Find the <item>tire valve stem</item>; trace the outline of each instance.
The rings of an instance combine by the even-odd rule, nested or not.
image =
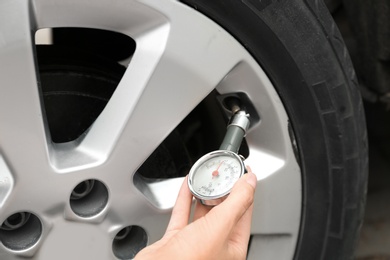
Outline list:
[[[234,103],[231,108],[231,111],[234,115],[235,114],[241,110],[240,106],[239,105],[239,104]]]
[[[233,115],[240,111],[241,109],[241,103],[239,99],[235,97],[229,97],[231,98],[227,98],[225,102],[226,106],[226,108],[230,110],[231,111]]]

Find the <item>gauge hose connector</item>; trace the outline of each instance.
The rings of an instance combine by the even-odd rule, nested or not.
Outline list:
[[[245,111],[241,110],[235,113],[232,117],[227,127],[227,131],[224,138],[222,143],[219,149],[222,150],[227,150],[231,151],[237,154],[242,142],[242,141],[245,136],[250,124],[249,115]]]

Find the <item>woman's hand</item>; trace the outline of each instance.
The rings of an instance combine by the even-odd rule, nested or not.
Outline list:
[[[220,259],[224,260],[235,259],[245,259],[246,257],[250,232],[254,195],[257,179],[248,166],[248,173],[238,180],[227,199],[217,206],[213,207],[204,206],[197,201],[195,206],[193,222],[188,225],[190,215],[192,200],[192,195],[188,187],[186,178],[183,183],[173,210],[169,225],[163,238],[155,243],[145,248],[137,254],[135,259],[139,260],[150,259],[203,259]]]

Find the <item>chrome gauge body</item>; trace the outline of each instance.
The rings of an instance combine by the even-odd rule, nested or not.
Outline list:
[[[220,147],[219,150],[211,152],[201,157],[192,167],[189,174],[188,183],[189,188],[193,195],[204,205],[213,206],[217,205],[223,201],[224,199],[230,192],[236,182],[245,172],[245,168],[242,157],[237,154],[243,139],[249,127],[249,115],[237,106],[233,115],[227,128],[227,131]]]
[[[242,158],[234,152],[226,150],[218,150],[209,153],[200,158],[193,166],[190,171],[188,181],[188,185],[191,191],[196,198],[199,199],[202,204],[212,206],[219,204],[230,192],[235,183],[245,172],[245,167]]]

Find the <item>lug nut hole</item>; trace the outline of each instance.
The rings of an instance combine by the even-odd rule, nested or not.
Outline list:
[[[81,217],[87,218],[98,214],[106,207],[108,200],[108,191],[105,185],[101,182],[97,180],[90,179],[79,183],[72,191],[70,197],[70,206],[74,213]]]
[[[113,241],[112,249],[115,256],[119,259],[133,259],[137,253],[143,249],[147,244],[148,240],[146,232],[144,229],[138,226],[127,226],[119,231],[115,237]]]
[[[75,200],[83,198],[89,194],[92,190],[94,186],[95,181],[93,180],[86,180],[77,185],[72,192],[71,196],[71,200]]]
[[[3,245],[11,250],[18,251],[27,249],[33,246],[38,241],[41,236],[42,232],[42,226],[41,222],[38,217],[31,213],[27,212],[17,212],[8,217],[2,224],[0,227],[0,241]]]
[[[30,216],[30,213],[24,212],[18,212],[8,217],[3,223],[0,228],[0,229],[7,230],[14,230],[19,228],[23,226],[28,220]]]

